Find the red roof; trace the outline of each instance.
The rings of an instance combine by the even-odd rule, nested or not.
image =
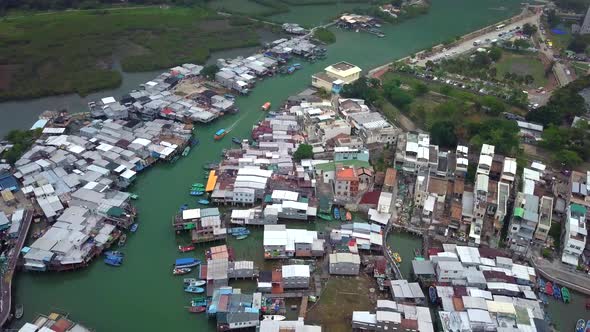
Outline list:
[[[174,112],[173,111],[173,110],[169,108],[166,108],[162,110],[162,113],[166,115],[168,115]]]
[[[418,321],[413,319],[405,319],[405,318],[401,320],[401,326],[407,330],[417,330],[418,328]]]
[[[491,248],[485,248],[481,247],[483,248],[479,248],[479,252],[481,257],[492,259],[494,259],[498,256],[503,257],[508,257],[503,251]]]
[[[439,253],[444,251],[440,248],[429,248],[427,252],[429,258],[430,257],[435,256]]]
[[[374,191],[370,192],[366,192],[363,196],[360,202],[360,204],[372,204],[377,205],[378,203],[381,192],[379,191]]]
[[[55,323],[55,324],[51,326],[51,330],[58,332],[64,332],[68,330],[73,324],[69,320],[62,318]]]
[[[357,176],[355,172],[354,168],[342,168],[336,171],[336,180],[343,181],[354,181],[358,180]]]

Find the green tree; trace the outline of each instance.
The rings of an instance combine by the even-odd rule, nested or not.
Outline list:
[[[434,123],[430,130],[430,136],[433,143],[446,148],[452,148],[457,146],[457,137],[455,133],[455,126],[453,122],[449,120],[442,120]]]
[[[427,85],[421,82],[415,82],[412,86],[414,94],[417,96],[421,96],[425,94],[429,91],[429,89]]]
[[[361,77],[354,82],[350,84],[345,85],[340,93],[340,95],[346,98],[355,98],[364,99],[366,102],[375,106],[380,106],[382,100],[377,89],[370,86],[369,87],[369,83],[373,84],[375,81],[370,81],[365,77]]]
[[[551,10],[547,12],[547,20],[550,27],[553,28],[560,24],[561,22],[561,20],[554,10]]]
[[[519,129],[515,121],[511,121],[499,118],[492,118],[490,119],[486,119],[480,122],[471,122],[467,124],[467,128],[469,135],[471,138],[470,143],[475,146],[478,147],[485,143],[493,145],[496,147],[496,152],[509,155],[515,153],[516,150],[519,144]]]
[[[210,65],[208,65],[203,68],[201,72],[201,75],[211,80],[213,80],[215,77],[216,73],[220,70],[218,66],[214,64]]]
[[[487,108],[489,113],[495,116],[499,115],[506,110],[506,107],[504,103],[497,98],[493,96],[485,96],[481,98],[481,105]]]
[[[530,43],[527,40],[523,39],[516,39],[513,43],[513,47],[517,49],[525,49],[530,47]]]
[[[585,39],[584,39],[579,35],[575,35],[573,39],[570,42],[567,48],[572,51],[578,53],[583,53],[588,45],[588,44]]]
[[[397,107],[402,110],[407,110],[408,106],[412,103],[413,99],[411,95],[401,89],[392,83],[386,83],[383,88],[384,95],[387,100]]]
[[[294,151],[293,158],[294,160],[299,161],[303,159],[309,159],[313,158],[313,148],[311,145],[307,144],[300,144],[295,152]]]
[[[491,60],[495,62],[496,62],[500,59],[502,55],[502,51],[500,47],[492,47],[490,50],[488,55]]]
[[[525,23],[522,28],[522,31],[524,35],[530,36],[534,35],[537,31],[537,26],[529,23]]]
[[[583,161],[577,153],[573,151],[569,150],[561,150],[556,153],[555,157],[555,161],[562,164],[565,167],[571,168],[576,166],[582,163]]]
[[[557,151],[563,148],[567,141],[567,137],[566,128],[556,126],[552,125],[544,129],[542,136],[542,140],[540,144],[543,147],[553,151]]]

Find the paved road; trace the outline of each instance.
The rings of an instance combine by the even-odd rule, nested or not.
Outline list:
[[[506,32],[519,26],[522,27],[526,23],[533,24],[539,26],[540,18],[540,14],[535,14],[535,15],[524,18],[523,19],[507,25],[502,29],[498,31],[495,30],[473,38],[466,40],[455,46],[450,48],[443,52],[437,53],[429,57],[422,59],[417,62],[417,65],[424,66],[427,61],[435,61],[443,58],[447,55],[454,56],[470,51],[474,50],[483,45],[474,46],[473,43],[477,40],[483,42],[487,39],[491,40],[495,39],[499,39],[498,34],[502,32]]]
[[[568,288],[576,290],[585,294],[590,295],[590,276],[584,273],[575,270],[575,268],[567,266],[561,263],[558,258],[551,262],[542,258],[536,257],[531,257],[530,260],[532,264],[542,276]]]
[[[11,308],[11,289],[12,281],[20,252],[23,246],[31,224],[33,214],[31,210],[26,210],[23,219],[18,237],[12,249],[8,262],[8,268],[0,281],[0,327],[4,325],[10,316]]]

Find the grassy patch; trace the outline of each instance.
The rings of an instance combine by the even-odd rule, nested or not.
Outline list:
[[[335,42],[336,38],[335,34],[331,31],[325,28],[319,28],[314,31],[313,37],[318,40],[326,44],[330,44]]]
[[[210,10],[202,8],[172,8],[164,9],[152,7],[136,9],[100,10],[77,12],[73,11],[44,15],[36,15],[4,20],[0,24],[0,63],[19,69],[7,75],[0,72],[0,77],[11,83],[5,88],[0,87],[0,99],[26,98],[75,92],[83,95],[97,90],[119,86],[121,78],[119,73],[110,69],[113,56],[118,50],[138,46],[143,50],[138,54],[124,51],[121,61],[125,71],[140,71],[164,68],[185,62],[203,63],[213,50],[258,45],[258,36],[252,27],[236,26],[229,24]]]
[[[521,76],[531,75],[534,79],[533,86],[543,86],[547,84],[547,79],[545,76],[545,69],[543,64],[539,58],[533,54],[521,54],[510,52],[503,52],[501,59],[496,63],[497,73],[497,78],[503,78],[505,73],[512,73]]]
[[[264,15],[269,14],[273,9],[257,2],[249,0],[218,0],[209,2],[208,6],[213,9],[221,11],[241,14],[250,15]]]
[[[306,320],[311,323],[320,324],[328,331],[350,331],[351,327],[352,311],[368,311],[373,310],[376,303],[375,294],[369,293],[369,288],[376,287],[375,282],[366,276],[359,276],[357,277],[334,277],[330,278],[317,304],[308,313]]]
[[[588,74],[588,70],[590,69],[590,65],[588,63],[580,62],[571,62],[571,65],[577,77],[584,76]]]

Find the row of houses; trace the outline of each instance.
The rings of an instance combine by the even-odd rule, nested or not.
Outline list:
[[[444,244],[442,250],[431,249],[429,260],[413,261],[413,273],[425,286],[434,285],[436,292],[430,294],[432,302],[440,306],[438,313],[444,331],[493,330],[510,327],[520,330],[535,331],[543,331],[548,328],[540,302],[535,293],[536,277],[534,268],[514,263],[510,258],[505,257],[492,249],[477,248]]]
[[[122,191],[133,182],[139,172],[159,160],[169,160],[186,146],[191,135],[192,127],[169,120],[158,119],[150,122],[115,120],[96,120],[83,127],[75,134],[55,133],[45,134],[15,163],[13,176],[23,185],[18,190],[33,203],[37,214],[51,224],[30,246],[23,249],[26,270],[63,270],[84,266],[104,248],[109,246],[117,237],[135,221],[135,210],[130,203],[130,194]]]

